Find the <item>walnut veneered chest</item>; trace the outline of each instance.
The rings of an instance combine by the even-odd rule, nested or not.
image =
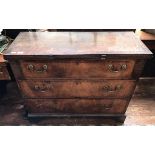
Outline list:
[[[72,116],[77,117],[120,117],[124,116],[129,102],[132,96],[146,59],[150,58],[152,54],[140,40],[135,36],[133,32],[24,32],[19,34],[15,40],[4,55],[11,65],[13,71],[20,90],[22,94],[25,105],[25,108],[28,112],[29,117],[45,116],[58,117]]]

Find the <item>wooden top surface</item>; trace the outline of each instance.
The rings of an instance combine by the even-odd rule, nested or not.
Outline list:
[[[64,56],[74,55],[72,56],[81,55],[118,55],[123,56],[132,55],[136,56],[136,55],[140,56],[143,55],[147,56],[152,54],[144,44],[137,38],[133,32],[21,32],[17,37],[8,49],[4,54],[6,58],[27,56],[31,56],[31,57],[35,55],[38,56]]]

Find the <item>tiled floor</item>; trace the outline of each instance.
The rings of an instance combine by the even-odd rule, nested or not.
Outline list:
[[[25,113],[23,108],[22,101],[15,82],[9,82],[7,86],[8,93],[1,99],[0,100],[0,125],[104,125],[104,123],[102,124],[103,120],[97,120],[93,119],[87,120],[84,118],[80,120],[78,119],[46,119],[38,121],[29,121],[25,116],[24,118],[24,113]],[[130,103],[126,113],[127,115],[126,119],[124,123],[125,126],[130,125],[155,125],[155,78],[144,78],[139,80],[139,82],[134,95]],[[116,125],[114,121],[110,123],[112,125]]]

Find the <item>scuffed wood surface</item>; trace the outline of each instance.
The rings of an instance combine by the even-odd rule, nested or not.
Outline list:
[[[104,54],[109,55],[134,55],[146,56],[152,54],[144,44],[135,36],[133,32],[46,32],[48,33],[42,32],[23,32],[19,34],[15,40],[4,54],[5,54],[6,58],[9,58],[9,56],[25,56],[48,55],[46,56],[53,55],[58,55],[60,56],[65,55],[69,56],[70,55],[100,55]]]

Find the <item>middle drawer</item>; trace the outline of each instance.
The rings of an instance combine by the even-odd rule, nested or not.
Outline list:
[[[130,97],[132,94],[134,90],[135,86],[135,81],[133,80],[98,80],[92,79],[94,80],[18,80],[19,88],[20,86],[22,93],[23,91],[23,97],[28,98],[78,98],[105,98],[103,97],[112,98],[123,98]]]

